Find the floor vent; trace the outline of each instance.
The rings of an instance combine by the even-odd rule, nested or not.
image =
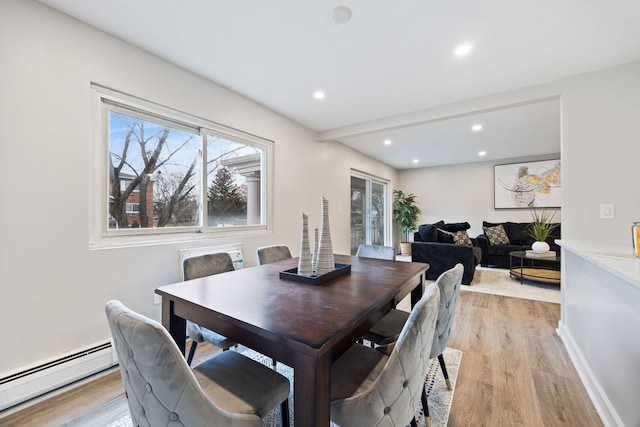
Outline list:
[[[2,377],[0,381],[0,411],[22,403],[26,401],[111,367],[117,362],[111,341],[106,341],[93,346],[75,351],[54,359]]]

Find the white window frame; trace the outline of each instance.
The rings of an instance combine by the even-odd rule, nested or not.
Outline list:
[[[95,131],[94,136],[96,143],[92,145],[93,171],[91,181],[94,196],[91,200],[90,249],[137,246],[153,244],[211,239],[213,237],[231,237],[270,233],[273,229],[273,158],[274,142],[206,119],[183,112],[106,87],[96,83],[91,83],[95,101],[92,116]],[[182,123],[188,129],[198,128],[203,142],[206,134],[218,135],[236,142],[256,147],[261,150],[261,224],[229,227],[207,227],[205,214],[207,201],[206,152],[206,142],[201,145],[201,205],[198,214],[199,225],[190,227],[145,228],[108,230],[108,199],[109,159],[108,110],[107,103],[122,106],[122,110],[139,113],[160,121],[165,117],[174,128]]]
[[[363,221],[364,223],[369,224],[365,229],[365,242],[371,242],[371,231],[370,227],[371,219],[371,202],[370,197],[371,193],[372,183],[383,185],[385,202],[384,209],[384,223],[385,227],[384,236],[384,245],[392,246],[392,226],[391,193],[390,189],[391,185],[391,181],[387,179],[377,176],[355,169],[351,169],[350,177],[354,177],[365,180],[366,193],[369,197],[365,201],[365,211]]]

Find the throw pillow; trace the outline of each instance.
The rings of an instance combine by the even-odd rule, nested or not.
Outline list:
[[[465,245],[472,246],[472,242],[466,230],[461,230],[454,233],[454,243],[460,245]]]
[[[454,232],[445,231],[445,230],[438,229],[438,234],[440,238],[440,243],[451,243],[459,245],[465,245],[472,246],[472,242],[466,230],[462,230]]]
[[[507,235],[503,226],[502,225],[498,225],[493,227],[483,227],[484,232],[488,239],[491,246],[502,245],[509,245],[510,243],[509,239]]]

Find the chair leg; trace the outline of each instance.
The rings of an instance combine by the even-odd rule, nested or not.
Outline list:
[[[197,346],[198,343],[196,341],[192,341],[192,342],[189,353],[187,359],[187,363],[190,367],[194,357]]]
[[[277,363],[276,359],[272,358],[271,361],[272,359],[272,368],[275,370],[277,367]]]
[[[418,427],[415,416],[414,417],[411,421],[410,426],[413,427]]]
[[[448,374],[445,363],[444,358],[442,354],[438,355],[438,360],[442,369],[445,380],[448,390],[452,390],[451,382],[450,382]]]
[[[425,422],[425,426],[427,427],[431,427],[431,421],[429,413],[427,397],[427,395],[424,387],[423,386],[421,398],[424,414]]]
[[[289,413],[289,409],[288,398],[281,403],[281,415],[282,427],[288,427],[290,426]]]

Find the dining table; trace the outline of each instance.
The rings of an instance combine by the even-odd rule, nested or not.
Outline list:
[[[321,284],[305,283],[281,277],[281,272],[290,271],[298,266],[298,258],[294,258],[158,287],[155,292],[162,296],[162,322],[184,354],[186,345],[186,321],[189,320],[225,336],[240,344],[293,368],[294,424],[303,427],[329,427],[330,421],[331,364],[403,298],[410,295],[412,306],[421,298],[425,284],[425,273],[430,266],[424,263],[385,260],[336,254],[334,263],[350,266],[350,270]]]

